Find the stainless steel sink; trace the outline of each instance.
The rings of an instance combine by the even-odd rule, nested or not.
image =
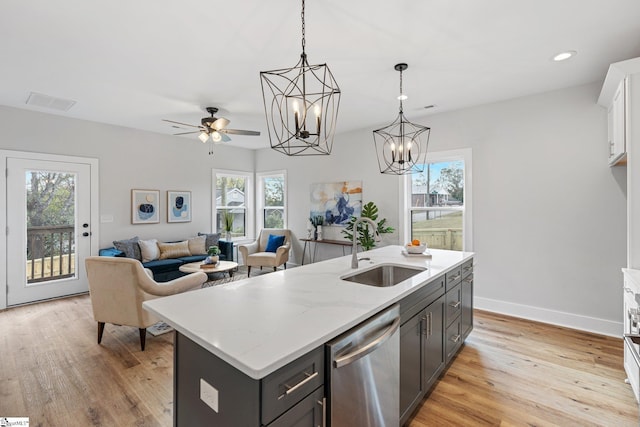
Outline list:
[[[387,287],[394,286],[401,282],[410,278],[426,270],[426,268],[401,266],[389,264],[382,264],[371,269],[343,276],[340,278],[343,280],[349,281],[372,286],[383,287]]]

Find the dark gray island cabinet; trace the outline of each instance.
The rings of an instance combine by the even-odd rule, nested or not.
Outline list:
[[[330,359],[326,344],[338,335],[325,335],[325,339],[314,341],[307,351],[300,351],[301,356],[261,374],[234,366],[238,357],[229,360],[206,345],[214,340],[208,339],[200,343],[201,335],[190,336],[196,328],[185,326],[192,315],[180,309],[186,303],[192,306],[202,303],[199,309],[224,299],[216,309],[221,312],[228,304],[242,306],[255,301],[252,310],[260,310],[261,302],[276,290],[282,292],[282,280],[291,280],[292,275],[305,273],[305,265],[279,277],[272,273],[262,280],[231,287],[196,292],[169,300],[158,300],[150,306],[159,314],[168,313],[166,319],[170,322],[173,315],[176,324],[174,359],[174,426],[264,426],[274,427],[297,426],[331,427]],[[372,298],[376,301],[389,301],[379,310],[383,310],[390,304],[399,304],[400,314],[399,341],[399,425],[405,425],[455,356],[473,327],[473,258],[471,253],[457,255],[449,251],[434,251],[434,261],[428,270],[432,276],[396,286],[395,290],[370,289],[336,283],[334,289],[332,282],[324,282],[325,295],[332,295],[344,288],[346,305],[363,304],[362,298]],[[298,298],[318,288],[294,278],[291,288]],[[335,261],[337,277],[349,270]],[[308,331],[307,325],[318,325],[318,320],[313,323],[303,323],[304,327],[297,326],[298,331]],[[228,336],[219,332],[213,336],[229,340]],[[239,326],[231,323],[233,331],[243,331]],[[249,317],[247,325],[261,317]],[[306,304],[304,310],[313,310],[315,306]],[[326,263],[322,269],[332,268],[332,264]],[[398,257],[398,263],[411,263]],[[386,300],[394,291],[397,297]],[[352,323],[345,323],[344,328],[351,328]],[[288,332],[296,327],[284,327]],[[248,345],[245,351],[254,351]],[[235,316],[237,322],[243,318]],[[269,313],[266,308],[262,315]]]
[[[400,301],[401,316],[400,339],[400,425],[407,421],[459,350],[462,344],[473,328],[473,259],[471,259]]]
[[[322,426],[326,415],[326,404],[323,384],[325,377],[324,346],[317,348],[260,380],[251,378],[180,333],[176,332],[174,359],[174,426],[266,426],[273,427],[296,426]]]

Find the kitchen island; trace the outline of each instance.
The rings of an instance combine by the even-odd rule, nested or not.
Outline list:
[[[351,257],[347,256],[213,287],[145,302],[143,306],[174,327],[176,331],[174,382],[174,424],[179,425],[206,420],[211,425],[264,425],[281,421],[286,410],[303,402],[292,396],[299,392],[302,397],[313,396],[310,407],[324,400],[324,344],[395,303],[409,299],[405,312],[417,304],[411,299],[414,294],[437,295],[439,288],[444,295],[446,274],[461,270],[463,264],[471,264],[473,253],[432,250],[432,259],[404,256],[401,246],[388,246],[366,252],[369,261],[361,260],[357,270],[350,269]],[[392,287],[376,287],[346,281],[339,278],[354,272],[389,263],[427,269]],[[320,416],[325,406],[319,405],[312,409],[312,417]],[[299,367],[301,373],[289,372]],[[454,277],[459,282],[461,273]],[[292,382],[299,373],[300,379]],[[434,292],[424,292],[432,287]],[[271,382],[275,390],[269,389]]]

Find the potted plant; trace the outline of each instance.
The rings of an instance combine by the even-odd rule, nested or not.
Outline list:
[[[319,232],[318,228],[320,227],[320,231],[325,219],[320,215],[316,215],[318,216],[310,217],[309,220],[314,228],[314,240],[318,240],[318,232]]]
[[[215,264],[219,262],[219,255],[221,252],[218,246],[214,245],[209,247],[207,252],[208,256],[205,261],[206,264]]]
[[[377,233],[382,234],[391,233],[395,231],[393,227],[386,226],[386,217],[377,222],[376,221],[378,217],[378,209],[374,202],[369,202],[363,206],[361,217],[366,217],[377,223]],[[361,247],[366,251],[375,247],[375,234],[366,223],[360,223],[357,228],[358,242]],[[353,241],[354,224],[357,219],[355,216],[352,216],[348,224],[342,232],[349,240]]]
[[[223,215],[223,226],[225,233],[225,240],[230,241],[231,241],[231,233],[233,228],[234,216],[230,211],[225,211]]]

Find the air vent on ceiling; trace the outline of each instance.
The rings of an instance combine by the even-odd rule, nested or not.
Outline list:
[[[39,107],[52,109],[62,111],[68,111],[77,101],[59,98],[58,98],[43,94],[31,92],[25,104]]]

